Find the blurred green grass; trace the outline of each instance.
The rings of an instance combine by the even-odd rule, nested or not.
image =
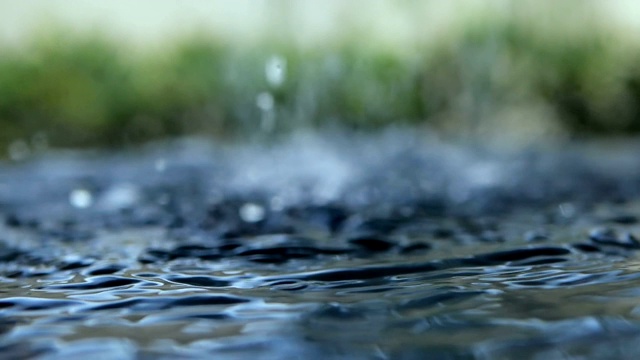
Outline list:
[[[574,137],[599,137],[638,134],[640,125],[640,43],[615,28],[592,19],[531,21],[526,13],[507,16],[482,16],[461,20],[452,30],[430,41],[420,41],[408,47],[394,47],[378,43],[359,33],[315,46],[298,47],[280,38],[267,38],[250,46],[198,32],[157,48],[135,49],[101,33],[75,33],[59,28],[33,37],[26,45],[0,47],[0,148],[46,136],[53,147],[100,147],[115,148],[170,137],[204,135],[228,141],[270,137],[300,129],[334,126],[366,130],[401,124],[425,127],[454,136],[462,134],[521,132],[526,136],[533,127],[535,134],[560,133]]]

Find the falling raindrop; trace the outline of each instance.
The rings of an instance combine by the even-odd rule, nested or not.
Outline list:
[[[93,204],[93,196],[89,190],[83,188],[79,188],[72,191],[69,196],[69,201],[72,206],[76,208],[82,209],[87,208]]]
[[[277,87],[283,84],[285,80],[286,76],[286,59],[280,56],[275,55],[268,59],[265,65],[265,73],[267,81],[272,87]]]
[[[256,98],[256,105],[263,111],[270,111],[273,109],[274,105],[274,99],[270,92],[261,92]]]
[[[255,223],[263,220],[266,214],[264,207],[260,205],[253,203],[246,203],[241,206],[239,210],[239,214],[242,220],[249,223]]]

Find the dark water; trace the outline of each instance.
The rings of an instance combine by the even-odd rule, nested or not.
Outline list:
[[[0,353],[3,358],[80,359],[213,358],[500,359],[533,359],[634,358],[640,350],[640,272],[638,232],[640,172],[636,159],[640,151],[631,145],[619,150],[583,146],[554,150],[525,151],[509,156],[450,146],[399,132],[376,137],[306,137],[273,147],[212,148],[198,141],[153,147],[137,153],[102,155],[56,154],[23,164],[3,165],[0,172]]]

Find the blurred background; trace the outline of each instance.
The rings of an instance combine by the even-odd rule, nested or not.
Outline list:
[[[317,0],[162,1],[0,0],[0,157],[21,160],[50,148],[95,148],[118,149],[156,140],[197,135],[223,142],[272,141],[301,130],[330,128],[368,133],[392,127],[408,127],[455,141],[502,144],[519,147],[585,139],[612,139],[633,136],[640,131],[640,5],[634,1],[553,1],[463,0],[451,1]]]

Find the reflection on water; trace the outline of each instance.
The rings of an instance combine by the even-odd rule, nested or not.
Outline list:
[[[426,145],[404,132],[374,138],[316,138],[268,148],[212,148],[197,142],[152,147],[137,154],[88,156],[57,154],[36,162],[2,168],[0,175],[0,238],[0,351],[6,358],[83,358],[99,355],[107,359],[212,357],[273,359],[280,358],[474,358],[633,358],[638,351],[640,275],[637,254],[640,244],[632,235],[638,231],[638,172],[633,166],[634,148],[615,154],[616,163],[588,157],[586,148],[553,153],[533,152],[507,158],[434,143]]]

